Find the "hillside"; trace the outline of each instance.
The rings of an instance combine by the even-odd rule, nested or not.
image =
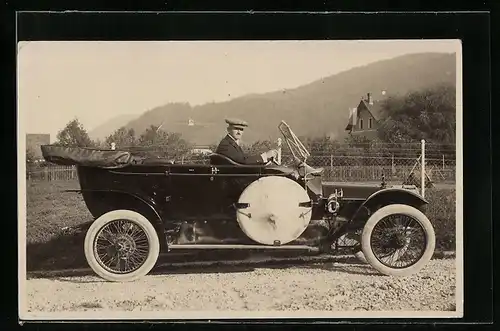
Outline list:
[[[117,129],[125,125],[131,121],[139,115],[123,114],[118,116],[114,117],[93,129],[89,131],[90,138],[94,140],[98,139],[103,140],[109,135]]]
[[[139,117],[129,122],[126,126],[140,133],[151,124],[158,125],[163,122],[163,129],[172,132],[179,132],[187,139],[197,144],[204,145],[216,142],[225,134],[224,118],[229,116],[243,118],[251,124],[245,135],[245,141],[250,142],[260,139],[278,138],[277,126],[281,120],[287,121],[298,135],[317,136],[326,134],[336,137],[345,135],[344,129],[348,119],[348,110],[358,104],[361,97],[370,92],[377,101],[387,96],[404,94],[411,90],[415,90],[442,82],[455,84],[456,76],[455,54],[429,53],[407,55],[362,66],[292,89],[261,94],[253,94],[218,103],[210,103],[193,107],[188,104],[173,103],[161,106],[148,111]],[[188,126],[188,119],[193,119],[196,125]],[[388,91],[386,96],[382,96],[382,90]]]

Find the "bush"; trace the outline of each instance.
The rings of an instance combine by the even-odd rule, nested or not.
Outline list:
[[[429,202],[427,209],[427,215],[434,226],[436,234],[436,250],[456,250],[456,189],[432,189],[426,190],[426,198]]]

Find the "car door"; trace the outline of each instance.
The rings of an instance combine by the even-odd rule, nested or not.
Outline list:
[[[193,220],[204,220],[212,218],[220,206],[220,195],[215,184],[214,171],[210,165],[172,165],[167,174],[167,178],[170,195],[168,198],[168,212],[169,218],[188,221]]]

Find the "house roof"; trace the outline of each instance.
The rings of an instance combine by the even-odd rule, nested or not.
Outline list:
[[[362,100],[359,105],[364,104],[364,106],[365,106],[375,119],[376,120],[378,120],[380,118],[382,107],[382,101],[378,100],[374,100],[372,105],[369,104],[366,100]]]
[[[359,109],[360,106],[364,106],[371,114],[374,118],[376,121],[380,118],[382,107],[382,100],[373,100],[373,104],[370,105],[366,99],[362,99],[356,108],[355,107],[351,113],[350,113],[347,126],[346,126],[345,130],[352,130],[353,126],[356,124],[358,115]]]

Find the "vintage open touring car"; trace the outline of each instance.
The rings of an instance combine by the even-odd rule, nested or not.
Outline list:
[[[424,213],[427,202],[416,190],[402,186],[387,186],[382,179],[381,185],[327,183],[322,178],[323,169],[312,167],[306,163],[310,154],[288,125],[283,121],[278,125],[293,161],[285,167],[279,157],[266,165],[241,165],[219,154],[209,155],[209,162],[182,164],[125,150],[105,150],[45,145],[41,147],[45,161],[65,165],[76,165],[81,193],[88,208],[95,219],[86,233],[84,249],[87,262],[96,274],[109,281],[130,281],[148,274],[155,265],[161,252],[169,252],[176,249],[271,249],[304,250],[333,253],[344,242],[351,241],[352,254],[362,254],[366,262],[382,274],[400,276],[416,273],[432,258],[435,246],[435,233],[431,223]]]

